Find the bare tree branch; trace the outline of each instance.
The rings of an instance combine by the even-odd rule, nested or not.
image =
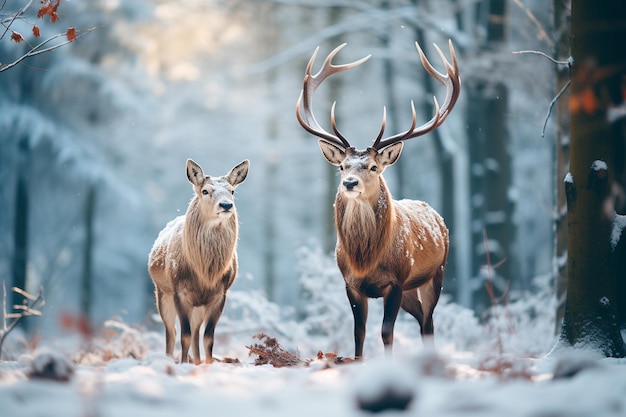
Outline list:
[[[96,26],[91,28],[77,30],[77,37],[73,40],[68,40],[51,46],[45,47],[54,40],[61,37],[66,36],[66,33],[57,34],[45,40],[39,44],[31,48],[28,52],[9,64],[0,64],[0,72],[8,70],[26,59],[34,56],[52,51],[72,42],[84,36],[90,32],[96,29]]]
[[[45,302],[43,294],[43,288],[41,286],[37,295],[33,295],[19,288],[13,287],[12,291],[16,292],[24,297],[24,303],[21,305],[14,305],[13,308],[19,312],[7,313],[6,308],[6,300],[7,296],[6,291],[6,282],[3,280],[3,295],[2,326],[0,329],[0,361],[2,357],[2,348],[4,341],[7,336],[17,325],[24,317],[31,316],[40,316],[43,314],[38,310],[45,305]],[[7,320],[11,320],[11,321],[7,326]]]
[[[534,54],[542,56],[548,59],[554,63],[558,65],[567,65],[571,72],[571,67],[573,60],[571,57],[564,61],[557,60],[546,54],[544,52],[532,50],[524,50],[522,51],[515,51],[511,52],[515,55],[524,54]],[[552,109],[556,103],[568,88],[570,86],[571,80],[569,80],[551,101],[544,121],[541,138],[545,137],[545,132],[547,125],[549,119],[551,115]]]

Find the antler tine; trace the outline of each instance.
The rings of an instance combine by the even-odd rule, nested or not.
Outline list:
[[[350,147],[349,143],[346,138],[342,135],[337,127],[336,123],[335,112],[336,101],[332,103],[331,110],[331,126],[336,135],[346,147]]]
[[[413,118],[411,127],[406,131],[381,140],[377,138],[372,147],[377,150],[382,149],[394,143],[421,136],[434,130],[443,123],[456,103],[460,93],[461,81],[458,72],[458,65],[454,48],[451,41],[449,39],[449,46],[452,64],[448,61],[443,53],[435,43],[434,46],[442,61],[446,70],[446,74],[441,73],[432,66],[417,42],[416,46],[422,65],[430,76],[446,86],[446,96],[441,107],[440,107],[436,98],[434,96],[435,114],[428,122],[420,126],[416,127],[416,115],[413,101],[411,105]]]
[[[383,116],[381,126],[381,128],[377,137],[372,147],[374,149],[376,149],[376,145],[379,143],[384,133],[385,127],[386,129],[386,106],[383,106]]]
[[[334,113],[334,103],[331,112],[331,122],[333,130],[335,134],[332,134],[323,129],[316,120],[312,110],[312,97],[314,93],[324,80],[330,76],[353,68],[361,64],[369,59],[370,55],[351,63],[339,65],[333,65],[332,60],[342,48],[346,47],[346,43],[340,45],[330,52],[324,61],[321,69],[314,76],[312,73],[312,68],[320,47],[316,48],[306,68],[303,84],[303,88],[296,104],[296,116],[302,127],[310,133],[345,149],[351,146],[349,143],[341,134],[337,128]]]

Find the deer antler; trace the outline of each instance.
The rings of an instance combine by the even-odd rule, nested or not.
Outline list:
[[[415,44],[419,54],[423,66],[430,75],[446,87],[446,96],[442,106],[440,107],[436,98],[437,97],[433,97],[435,108],[435,115],[427,122],[420,126],[416,127],[416,113],[413,101],[411,101],[412,119],[411,127],[407,131],[381,140],[384,130],[386,122],[386,117],[384,112],[381,130],[377,138],[372,146],[373,149],[378,150],[382,149],[392,144],[420,136],[433,131],[443,123],[456,103],[460,93],[461,81],[458,71],[458,65],[455,52],[451,40],[449,40],[449,47],[452,63],[450,64],[438,46],[433,44],[443,62],[446,69],[445,75],[436,70],[428,60],[417,42]]]
[[[323,129],[316,120],[312,110],[312,97],[314,93],[324,80],[330,76],[353,68],[361,64],[369,59],[371,54],[357,61],[348,64],[338,65],[333,65],[331,61],[339,51],[345,47],[346,42],[330,52],[324,62],[322,67],[317,74],[312,75],[312,67],[319,51],[319,47],[316,48],[306,68],[302,91],[296,105],[296,115],[298,120],[302,127],[310,133],[340,147],[345,149],[351,146],[347,140],[339,131],[336,125],[335,112],[334,114],[335,104],[334,102],[331,109],[331,125],[335,134],[332,134]],[[304,114],[300,111],[302,106]]]
[[[452,63],[451,65],[438,46],[434,45],[445,66],[446,74],[442,74],[434,68],[428,60],[417,42],[416,46],[423,66],[430,75],[446,87],[446,96],[441,107],[434,96],[435,115],[423,125],[416,127],[416,113],[413,101],[411,101],[412,123],[407,131],[382,139],[386,124],[386,108],[383,109],[383,118],[380,131],[372,146],[377,151],[398,142],[421,136],[434,130],[443,123],[456,103],[460,93],[461,81],[458,71],[458,65],[455,52],[451,41],[449,41],[449,47]],[[313,93],[325,79],[334,74],[348,70],[357,66],[369,59],[370,55],[352,63],[334,66],[331,62],[334,57],[346,44],[344,43],[336,48],[327,56],[322,68],[317,74],[312,75],[311,70],[320,47],[315,50],[307,66],[304,79],[304,86],[296,105],[296,116],[303,128],[312,134],[340,147],[345,149],[351,146],[347,140],[339,131],[336,125],[335,114],[335,102],[331,109],[331,124],[334,134],[329,133],[321,127],[314,117],[311,107]],[[302,106],[304,114],[300,111]]]

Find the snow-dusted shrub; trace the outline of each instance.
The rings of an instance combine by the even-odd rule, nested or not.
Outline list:
[[[280,306],[268,300],[264,293],[260,291],[251,291],[231,290],[228,295],[224,312],[216,329],[216,335],[218,339],[228,338],[233,346],[233,339],[241,349],[251,342],[253,336],[260,333],[265,333],[276,338],[286,347],[292,350],[297,349],[307,341],[306,333],[296,319],[294,309],[287,306]],[[220,344],[216,342],[216,350],[221,350]],[[237,355],[240,352],[232,352]]]
[[[466,351],[475,349],[483,339],[483,328],[473,310],[462,306],[451,301],[449,296],[443,294],[435,310],[433,318],[435,327],[435,336],[437,345],[447,344],[457,350]]]
[[[307,334],[314,338],[325,340],[326,345],[323,349],[337,350],[351,346],[353,327],[352,313],[347,299],[344,280],[333,258],[324,254],[319,247],[312,248],[302,247],[297,251],[299,280],[301,287],[301,322]]]
[[[508,303],[502,303],[493,307],[489,310],[485,328],[487,340],[493,343],[501,343],[501,351],[518,355],[538,356],[547,353],[555,342],[555,326],[556,300],[550,275],[543,275],[535,278],[533,282],[536,291],[515,294]]]

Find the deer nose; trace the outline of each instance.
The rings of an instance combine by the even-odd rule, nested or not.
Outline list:
[[[354,179],[355,180],[347,180],[343,181],[343,184],[348,191],[352,190],[354,187],[358,185],[358,180]]]
[[[228,211],[233,207],[233,204],[229,202],[220,202],[219,205],[223,210],[227,212]]]

